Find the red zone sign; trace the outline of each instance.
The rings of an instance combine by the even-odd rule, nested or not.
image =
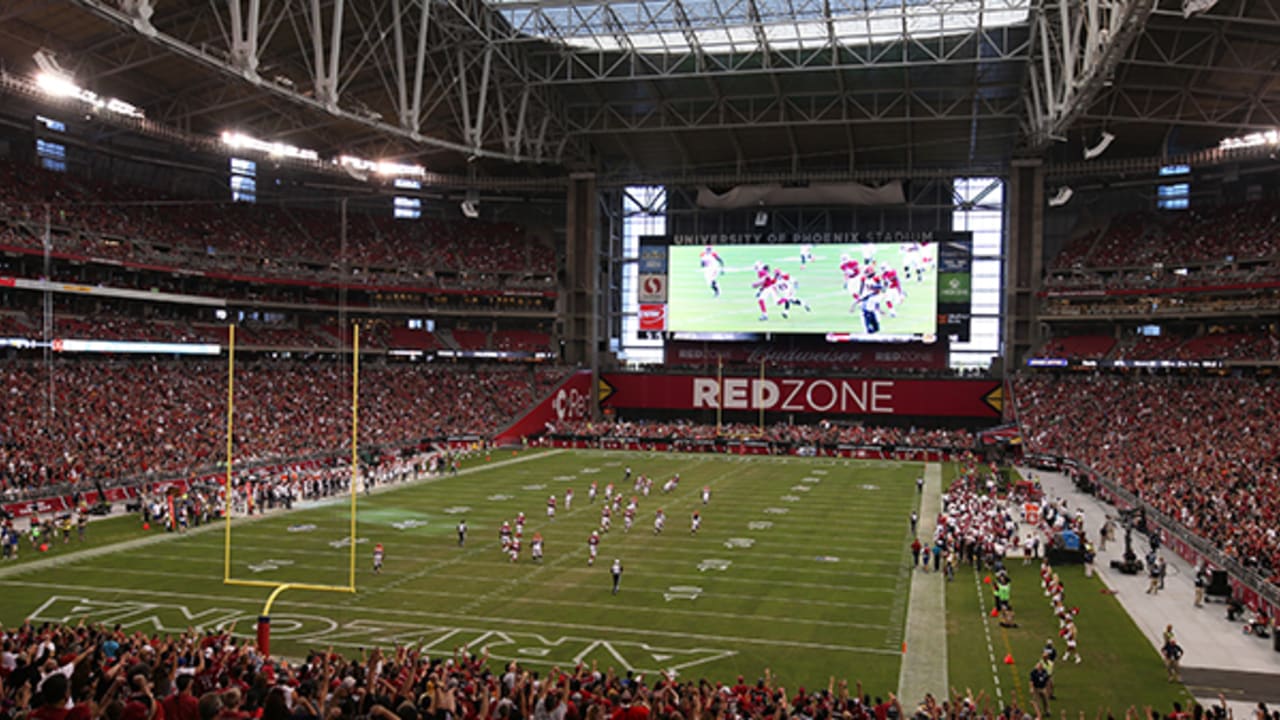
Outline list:
[[[603,406],[624,409],[655,409],[701,411],[721,407],[728,410],[781,412],[832,415],[880,415],[997,418],[1002,415],[1003,387],[999,381],[842,378],[783,378],[725,377],[720,381],[713,375],[669,375],[606,373],[601,376],[601,384],[612,391],[601,393]]]

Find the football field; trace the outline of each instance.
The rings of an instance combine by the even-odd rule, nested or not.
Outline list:
[[[825,687],[829,676],[861,680],[871,693],[896,689],[910,579],[906,565],[919,464],[683,455],[554,451],[516,457],[496,455],[473,472],[381,491],[359,499],[356,595],[290,590],[281,595],[272,612],[273,652],[293,656],[331,646],[345,651],[410,643],[444,655],[461,646],[542,668],[581,662],[646,673],[673,669],[680,677],[757,678],[768,666],[785,686]],[[269,589],[223,585],[223,525],[181,536],[143,532],[133,518],[95,522],[90,533],[122,541],[76,553],[57,547],[49,554],[0,570],[0,622],[98,620],[154,633],[236,623],[236,632],[249,636]],[[345,584],[350,543],[348,506],[342,500],[233,524],[232,577],[273,582]],[[601,499],[588,504],[588,485],[615,483],[626,499],[637,493],[623,479],[626,466],[656,481],[650,497],[640,497],[635,528],[624,534],[621,512],[601,542],[599,561],[587,566],[587,537],[599,524]],[[498,527],[525,512],[524,552],[514,564],[499,550]],[[527,546],[535,530],[545,537],[546,557],[541,565],[531,562]],[[611,595],[609,565],[617,557],[624,565],[621,593]],[[372,548],[379,542],[386,547],[386,568],[376,576],[371,569]],[[676,472],[682,477],[678,490],[663,495],[660,485]],[[667,511],[666,530],[655,535],[653,520],[658,507]],[[554,494],[561,501],[554,522],[546,518],[547,497]],[[455,526],[464,518],[470,529],[465,546],[459,546]],[[690,515],[701,510],[702,529],[691,535]],[[565,490],[575,491],[572,509],[564,509]],[[702,504],[702,487],[711,489],[710,503]]]

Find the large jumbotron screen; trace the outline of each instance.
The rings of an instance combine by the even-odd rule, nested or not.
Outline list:
[[[938,332],[938,269],[935,243],[904,243],[726,245],[670,246],[668,264],[669,275],[668,330],[675,332],[713,333],[720,332],[845,334],[862,339],[930,339]]]

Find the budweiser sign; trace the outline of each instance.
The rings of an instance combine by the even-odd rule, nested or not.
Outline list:
[[[667,342],[665,358],[666,364],[677,366],[714,366],[721,362],[727,365],[757,365],[762,362],[768,366],[782,367],[846,368],[853,366],[865,368],[917,368],[940,369],[947,365],[947,348],[945,343],[906,343],[898,344],[876,343],[842,343],[834,344],[804,339],[797,339],[789,342],[765,343],[705,343],[681,341]]]

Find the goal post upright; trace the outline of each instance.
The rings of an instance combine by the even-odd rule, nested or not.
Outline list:
[[[227,415],[226,422],[227,430],[224,487],[224,517],[225,521],[224,542],[224,584],[231,579],[231,528],[233,455],[234,389],[235,359],[235,323],[228,325],[228,370],[227,393]]]
[[[351,592],[355,592],[357,530],[357,507],[358,449],[359,391],[360,373],[359,369],[360,349],[359,324],[355,322],[353,326],[352,373],[352,410],[351,467],[350,496],[350,552],[349,585]]]
[[[235,324],[231,324],[228,335],[228,358],[226,469],[224,480],[224,585],[272,589],[257,620],[256,630],[258,649],[265,658],[270,656],[270,614],[273,604],[284,591],[292,589],[320,592],[356,593],[356,564],[358,489],[359,338],[359,328],[356,324],[353,329],[351,464],[350,500],[349,572],[347,585],[330,585],[243,579],[234,578],[231,574],[232,500],[234,423]]]

